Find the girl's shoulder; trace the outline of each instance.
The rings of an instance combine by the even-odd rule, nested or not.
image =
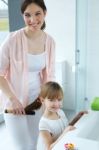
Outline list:
[[[50,128],[50,123],[49,119],[46,118],[42,116],[39,122],[39,130],[48,130],[50,132],[51,131]]]
[[[63,116],[65,116],[65,114],[63,110],[61,109],[58,110],[58,115]]]
[[[44,124],[50,121],[48,120],[50,119],[43,117],[45,116],[42,116],[39,122],[40,124],[44,123]]]

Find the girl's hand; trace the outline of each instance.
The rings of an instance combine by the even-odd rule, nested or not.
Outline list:
[[[74,126],[73,125],[85,114],[88,114],[88,111],[82,111],[78,113],[72,120],[69,124],[70,125]]]
[[[25,116],[25,111],[22,105],[19,100],[15,97],[11,97],[10,99],[11,103],[11,109],[7,110],[8,113],[12,113],[17,115],[21,115],[24,114]]]
[[[66,127],[64,131],[65,132],[66,132],[76,129],[74,126],[70,125]]]
[[[88,111],[82,111],[78,113],[78,116],[81,116],[85,114],[88,114]]]

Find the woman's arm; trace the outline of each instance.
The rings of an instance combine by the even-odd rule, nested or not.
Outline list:
[[[11,105],[12,108],[11,110],[8,111],[11,112],[15,114],[25,114],[25,113],[24,109],[22,105],[16,97],[12,91],[8,82],[3,76],[0,76],[0,88],[3,92],[8,98],[11,102],[12,107]]]

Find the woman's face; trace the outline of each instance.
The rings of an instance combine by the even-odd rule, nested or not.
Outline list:
[[[24,12],[23,17],[26,25],[29,29],[29,30],[33,31],[40,30],[42,25],[43,25],[46,13],[46,12],[43,11],[43,9],[34,3],[33,3],[29,5],[28,5],[25,11]]]

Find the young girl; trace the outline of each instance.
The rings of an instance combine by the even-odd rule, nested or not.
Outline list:
[[[64,113],[61,108],[62,105],[63,93],[61,86],[58,83],[54,82],[47,82],[46,84],[42,86],[39,98],[40,98],[42,104],[44,108],[44,112],[43,115],[40,120],[39,125],[39,135],[37,147],[37,150],[50,150],[53,145],[54,141],[56,144],[57,140],[56,142],[57,138],[59,140],[63,135],[70,130],[74,129],[74,127],[72,126],[68,126],[68,121]],[[58,138],[59,136],[59,139]]]

